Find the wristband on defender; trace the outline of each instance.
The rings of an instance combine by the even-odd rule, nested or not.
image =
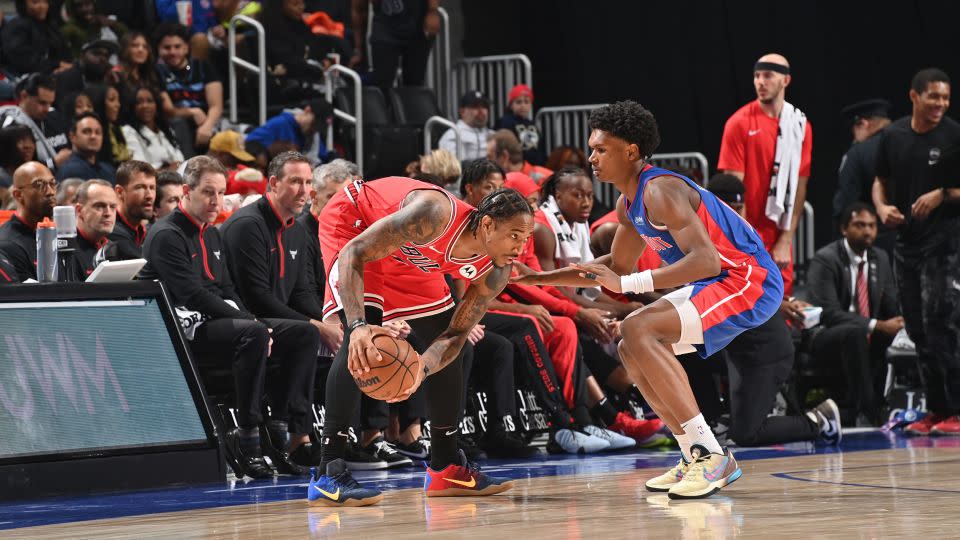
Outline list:
[[[631,293],[642,294],[647,292],[651,292],[654,290],[652,274],[652,270],[645,270],[641,272],[630,274],[625,276],[621,276],[621,291],[624,293]]]

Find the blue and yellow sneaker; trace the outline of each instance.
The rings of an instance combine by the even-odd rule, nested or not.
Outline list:
[[[383,496],[379,490],[362,487],[350,474],[343,459],[336,459],[327,465],[326,474],[318,477],[316,469],[311,469],[311,477],[308,487],[308,501],[310,505],[318,505],[340,507],[353,507],[373,505],[381,501]]]
[[[513,481],[507,478],[493,477],[481,472],[478,465],[467,461],[464,451],[459,450],[460,465],[452,464],[438,472],[427,466],[425,477],[424,488],[426,496],[431,497],[466,496],[484,496],[500,493],[513,488]]]

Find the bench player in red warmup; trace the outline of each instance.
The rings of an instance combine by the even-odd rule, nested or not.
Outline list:
[[[458,423],[464,389],[460,352],[470,330],[482,319],[489,301],[497,296],[508,282],[511,267],[533,229],[533,210],[522,196],[512,190],[498,190],[483,198],[476,209],[436,186],[404,177],[390,177],[368,182],[354,182],[332,197],[319,216],[319,238],[328,280],[323,317],[339,316],[345,328],[343,343],[332,364],[326,387],[326,416],[322,434],[320,467],[307,489],[310,503],[333,506],[362,506],[376,503],[383,497],[378,490],[360,486],[347,471],[343,458],[347,442],[347,433],[360,400],[360,391],[352,377],[366,371],[381,357],[371,339],[379,333],[388,333],[380,326],[386,309],[390,314],[403,313],[418,336],[430,345],[422,356],[422,368],[413,387],[393,401],[405,400],[424,381],[431,432],[431,461],[426,473],[424,488],[427,496],[490,495],[512,488],[511,480],[488,476],[467,461],[457,447]],[[451,274],[471,282],[461,302],[455,307],[443,274]]]
[[[675,467],[646,483],[648,491],[666,491],[671,498],[705,498],[742,476],[732,452],[721,448],[699,410],[685,372],[674,355],[696,350],[704,359],[725,347],[736,336],[765,322],[779,309],[783,285],[779,270],[754,229],[722,201],[684,176],[648,164],[660,140],[654,115],[633,101],[624,101],[598,109],[590,117],[590,163],[598,180],[614,184],[621,194],[616,207],[620,222],[610,254],[591,263],[545,273],[530,273],[517,280],[525,283],[581,286],[600,284],[615,292],[645,293],[658,289],[682,287],[629,315],[620,326],[623,338],[618,348],[625,366],[651,407],[669,427],[680,444],[682,456]],[[656,251],[667,266],[632,274],[645,245]]]

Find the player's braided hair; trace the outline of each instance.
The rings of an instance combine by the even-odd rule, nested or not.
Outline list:
[[[590,128],[604,131],[631,144],[637,145],[644,160],[648,160],[660,143],[660,137],[656,121],[652,113],[636,102],[628,100],[604,106],[591,112],[589,122]]]
[[[551,196],[556,196],[556,188],[561,179],[569,177],[585,177],[590,179],[591,175],[581,168],[572,166],[566,166],[555,172],[545,180],[541,186],[539,199],[541,203],[545,201]]]
[[[521,214],[533,215],[533,210],[524,197],[517,190],[503,188],[494,191],[482,199],[475,210],[473,210],[468,218],[468,227],[471,232],[476,232],[484,216],[489,216],[496,221],[507,220]]]

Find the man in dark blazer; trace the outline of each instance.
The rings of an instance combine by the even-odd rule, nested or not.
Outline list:
[[[898,304],[896,283],[889,259],[885,251],[872,247],[877,235],[877,217],[872,207],[861,201],[848,206],[840,217],[842,238],[820,249],[811,261],[808,272],[810,302],[823,308],[820,328],[815,331],[812,341],[812,352],[820,360],[838,360],[842,363],[847,383],[848,406],[856,409],[858,422],[876,425],[882,422],[882,404],[881,385],[885,365],[884,352],[904,324]]]

